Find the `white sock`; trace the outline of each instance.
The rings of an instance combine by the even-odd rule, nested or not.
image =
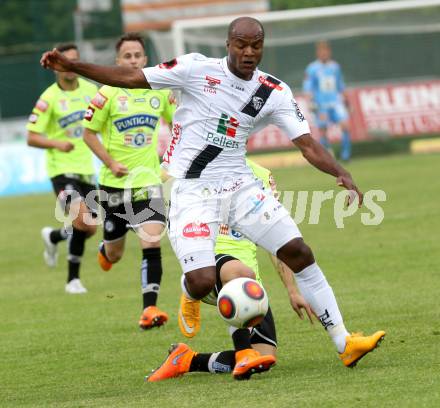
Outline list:
[[[346,329],[333,292],[317,263],[314,263],[307,267],[300,272],[294,274],[297,285],[302,295],[315,312],[334,343],[339,353],[344,352],[346,343],[345,337],[349,335]]]
[[[185,282],[185,274],[182,274],[181,277],[181,287],[182,291],[187,298],[191,300],[195,300],[189,293],[184,282]]]

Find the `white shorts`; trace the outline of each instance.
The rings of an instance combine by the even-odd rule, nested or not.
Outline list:
[[[278,250],[292,239],[302,237],[297,226],[285,208],[275,199],[270,191],[263,188],[262,182],[251,177],[246,176],[230,180],[208,181],[185,179],[175,180],[171,192],[171,201],[169,215],[169,236],[171,244],[184,272],[215,265],[214,250],[219,224],[227,224],[233,229],[240,232],[248,239],[275,255]]]

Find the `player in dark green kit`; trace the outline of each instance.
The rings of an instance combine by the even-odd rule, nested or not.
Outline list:
[[[79,77],[74,72],[57,72],[55,83],[45,90],[36,103],[31,114],[27,125],[29,146],[46,149],[47,171],[60,203],[66,211],[76,215],[72,222],[72,232],[70,236],[64,228],[58,229],[44,227],[41,232],[45,246],[44,257],[48,267],[54,267],[57,263],[57,243],[68,238],[68,276],[65,292],[72,294],[80,294],[88,292],[79,279],[79,272],[86,239],[96,233],[96,227],[91,217],[94,209],[87,206],[85,202],[86,195],[95,189],[93,161],[92,155],[82,138],[83,131],[82,120],[88,104],[96,92],[97,86]],[[61,44],[56,48],[71,60],[79,60],[79,53],[75,44]]]
[[[156,305],[162,274],[160,239],[166,222],[162,194],[159,160],[157,150],[159,124],[161,116],[167,123],[171,123],[175,108],[170,91],[163,90],[159,91],[144,89],[128,89],[103,86],[92,100],[83,122],[85,128],[84,139],[87,144],[103,163],[99,176],[100,200],[105,213],[104,222],[104,240],[98,253],[98,260],[103,270],[109,270],[113,264],[120,260],[124,251],[126,232],[131,228],[137,233],[142,251],[141,278],[143,309],[139,324],[142,329],[147,329],[164,324],[168,319],[167,314],[159,309]],[[116,61],[117,65],[139,68],[145,67],[147,61],[142,38],[134,33],[128,33],[121,37],[116,45],[117,56]],[[97,133],[102,134],[102,141],[97,137]]]

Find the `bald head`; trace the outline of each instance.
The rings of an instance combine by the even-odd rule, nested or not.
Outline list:
[[[231,22],[228,29],[228,41],[235,36],[240,36],[244,35],[249,36],[255,36],[260,38],[264,38],[264,29],[260,21],[254,18],[250,17],[239,17]]]

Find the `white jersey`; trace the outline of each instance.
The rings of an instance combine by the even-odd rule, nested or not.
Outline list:
[[[144,74],[152,89],[168,88],[182,90],[181,102],[174,116],[172,139],[163,159],[168,168],[168,173],[176,178],[195,179],[218,179],[226,176],[253,175],[245,161],[246,145],[249,135],[256,129],[272,124],[276,125],[292,140],[311,131],[309,126],[298,106],[288,85],[273,77],[256,69],[251,80],[244,80],[236,76],[228,69],[226,57],[222,59],[208,58],[200,54],[191,53],[153,67],[143,69]]]

